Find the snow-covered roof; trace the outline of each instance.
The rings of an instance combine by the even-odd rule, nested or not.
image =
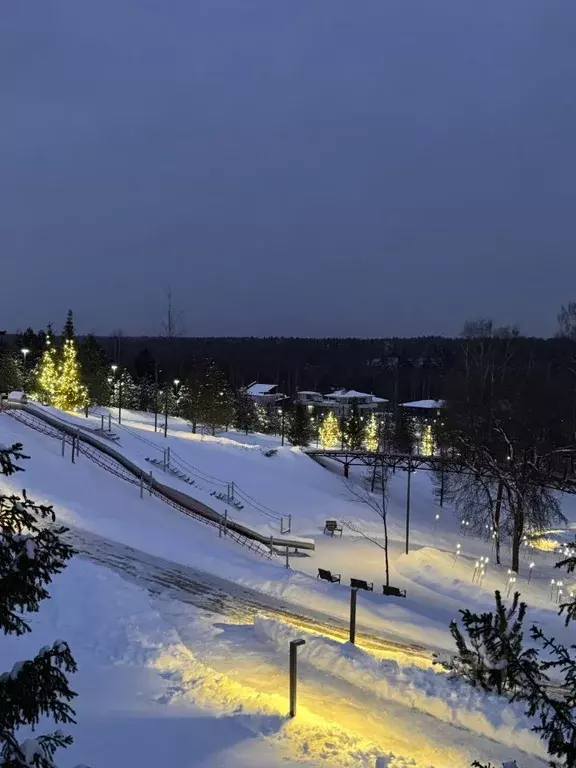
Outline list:
[[[322,397],[323,396],[321,393],[314,391],[302,390],[298,390],[297,394],[308,395],[317,395]]]
[[[326,397],[337,399],[360,398],[369,398],[373,402],[388,402],[386,399],[377,397],[372,394],[368,393],[361,392],[354,390],[340,389],[326,395]]]
[[[264,384],[255,382],[245,389],[249,395],[255,396],[269,394],[279,385],[275,384]]]
[[[423,400],[415,401],[404,403],[403,402],[402,407],[406,407],[426,409],[436,409],[444,407],[445,401],[443,400],[439,400],[425,399]]]

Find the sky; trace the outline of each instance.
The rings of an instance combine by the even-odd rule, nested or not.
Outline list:
[[[560,305],[576,299],[576,3],[572,0],[361,0],[50,0],[2,0],[0,18],[0,328],[60,326],[72,307],[79,332],[158,334],[170,285],[185,335],[385,336],[458,333],[466,318],[491,317],[499,324],[518,323],[526,334],[553,334]]]

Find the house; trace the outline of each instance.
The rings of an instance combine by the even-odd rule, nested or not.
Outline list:
[[[267,406],[273,405],[275,403],[284,399],[284,395],[278,391],[278,384],[266,384],[254,382],[247,387],[246,388],[246,392],[256,404]]]
[[[371,394],[365,393],[350,389],[339,389],[329,394],[325,395],[326,402],[330,403],[332,409],[336,415],[347,415],[355,405],[361,413],[368,413],[383,409],[384,404],[389,400]]]
[[[355,404],[361,412],[370,412],[378,410],[388,401],[370,394],[352,390],[340,389],[328,394],[323,394],[318,392],[302,390],[297,392],[295,401],[306,406],[309,412],[322,415],[331,410],[337,417],[347,416]]]
[[[440,409],[445,406],[445,401],[441,400],[425,399],[426,400],[421,400],[409,402],[401,404],[401,407],[418,409],[427,410],[431,411]]]

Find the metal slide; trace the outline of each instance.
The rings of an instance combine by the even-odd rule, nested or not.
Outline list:
[[[4,402],[3,406],[7,415],[11,416],[27,426],[49,436],[75,445],[78,452],[118,477],[137,486],[143,485],[145,492],[155,496],[183,513],[220,530],[237,543],[268,559],[277,554],[283,554],[287,549],[314,550],[316,546],[312,540],[304,539],[289,539],[284,537],[266,536],[221,514],[202,502],[182,492],[163,484],[146,473],[109,444],[69,423],[47,414],[40,409],[26,404],[10,402]]]

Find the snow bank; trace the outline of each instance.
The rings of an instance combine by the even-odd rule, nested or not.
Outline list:
[[[306,638],[306,644],[298,650],[299,659],[308,663],[317,669],[330,674],[386,700],[391,700],[426,713],[439,720],[468,730],[509,747],[516,747],[530,754],[545,758],[547,753],[543,742],[531,729],[533,724],[524,713],[524,706],[518,702],[511,705],[506,698],[488,694],[460,681],[452,679],[444,672],[399,664],[394,661],[375,658],[350,643],[342,644],[326,638],[303,633],[292,626],[278,620],[259,616],[254,621],[255,635],[263,642],[272,644],[278,651],[284,653],[289,641],[301,637]]]

